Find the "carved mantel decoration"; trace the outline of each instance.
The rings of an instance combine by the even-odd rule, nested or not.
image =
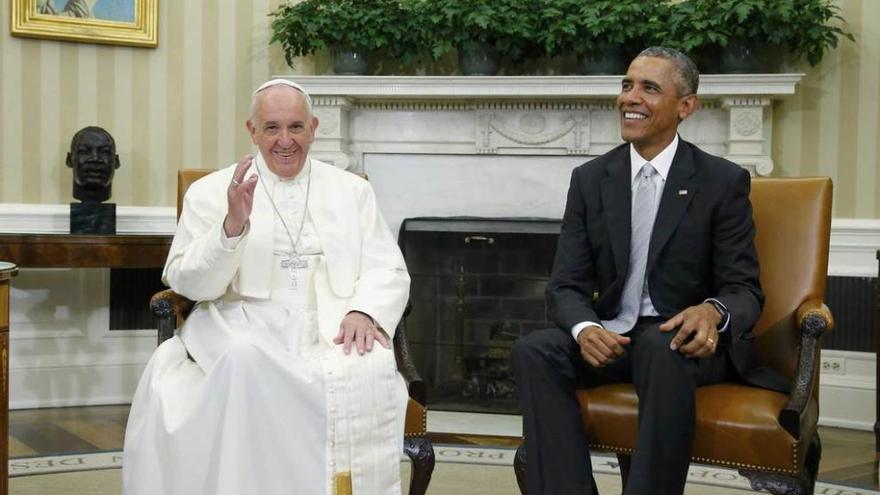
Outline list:
[[[279,76],[294,79],[311,93],[320,125],[313,151],[318,157],[333,162],[342,168],[361,168],[364,153],[483,155],[570,155],[598,156],[621,142],[615,101],[620,85],[620,76],[534,76],[456,77],[395,76]],[[772,142],[772,100],[793,93],[803,74],[738,74],[734,75],[702,75],[700,83],[701,109],[681,126],[682,136],[711,152],[726,157],[748,169],[754,175],[768,176],[774,171],[770,153]]]

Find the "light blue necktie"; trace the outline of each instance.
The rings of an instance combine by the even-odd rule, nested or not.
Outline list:
[[[628,332],[634,327],[639,314],[643,294],[646,284],[646,266],[651,235],[656,214],[656,171],[650,163],[645,163],[636,179],[637,183],[632,202],[631,233],[629,268],[622,293],[621,300],[621,310],[615,319],[602,321],[603,326],[611,331],[622,334]]]

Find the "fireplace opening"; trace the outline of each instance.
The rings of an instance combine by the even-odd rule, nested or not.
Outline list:
[[[412,280],[410,300],[413,308],[406,320],[406,332],[414,362],[426,383],[428,405],[431,409],[475,412],[518,413],[516,390],[510,364],[510,348],[519,336],[533,330],[550,327],[544,300],[544,290],[551,271],[560,225],[558,220],[535,218],[420,217],[403,220],[399,240]]]

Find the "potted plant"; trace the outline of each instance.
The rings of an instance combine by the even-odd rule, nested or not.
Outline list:
[[[539,43],[548,55],[552,56],[572,53],[578,57],[578,72],[584,74],[620,74],[624,72],[629,58],[653,40],[653,28],[664,14],[667,7],[664,2],[647,2],[640,0],[540,0],[542,7],[536,36]]]
[[[836,47],[840,36],[855,42],[854,36],[843,28],[844,20],[839,13],[839,6],[827,0],[813,0],[796,4],[790,11],[786,11],[788,19],[781,19],[782,22],[790,22],[786,25],[789,29],[785,42],[793,51],[796,57],[804,57],[811,66],[817,65],[821,60],[826,52]]]
[[[713,73],[718,72],[718,60],[720,56],[719,48],[726,42],[727,38],[722,31],[720,19],[711,15],[708,2],[697,0],[685,0],[685,1],[669,5],[662,19],[656,25],[656,32],[657,44],[677,49],[689,55],[697,65],[700,71],[704,73]]]
[[[535,39],[536,21],[540,0],[425,0],[421,5],[426,22],[430,24],[432,38],[429,42],[434,59],[438,59],[453,49],[458,49],[460,70],[467,75],[494,75],[498,71],[502,57],[517,62],[537,53]]]
[[[293,68],[294,59],[329,49],[333,57],[334,71],[338,74],[362,74],[368,72],[367,56],[381,51],[387,57],[408,60],[414,56],[416,47],[420,46],[420,33],[423,28],[414,14],[415,2],[400,0],[305,0],[296,4],[284,3],[271,13],[272,43],[279,43],[282,47],[287,63]]]
[[[797,59],[804,58],[812,65],[818,64],[827,50],[836,47],[838,39],[842,36],[852,40],[853,36],[840,26],[839,8],[830,0],[686,0],[670,7],[670,16],[664,36],[670,38],[672,44],[687,52],[694,53],[706,52],[715,49],[720,51],[721,70],[728,72],[753,72],[773,70],[783,53],[789,52]]]

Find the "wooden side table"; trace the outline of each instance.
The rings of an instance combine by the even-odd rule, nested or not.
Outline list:
[[[160,268],[164,266],[172,239],[172,235],[79,235],[57,234],[0,234],[0,260],[4,260],[17,264],[19,268]]]
[[[9,287],[10,279],[16,275],[18,270],[15,264],[0,261],[0,376],[0,399],[2,410],[0,410],[0,495],[7,495],[8,491],[8,422],[9,400],[9,296]]]

